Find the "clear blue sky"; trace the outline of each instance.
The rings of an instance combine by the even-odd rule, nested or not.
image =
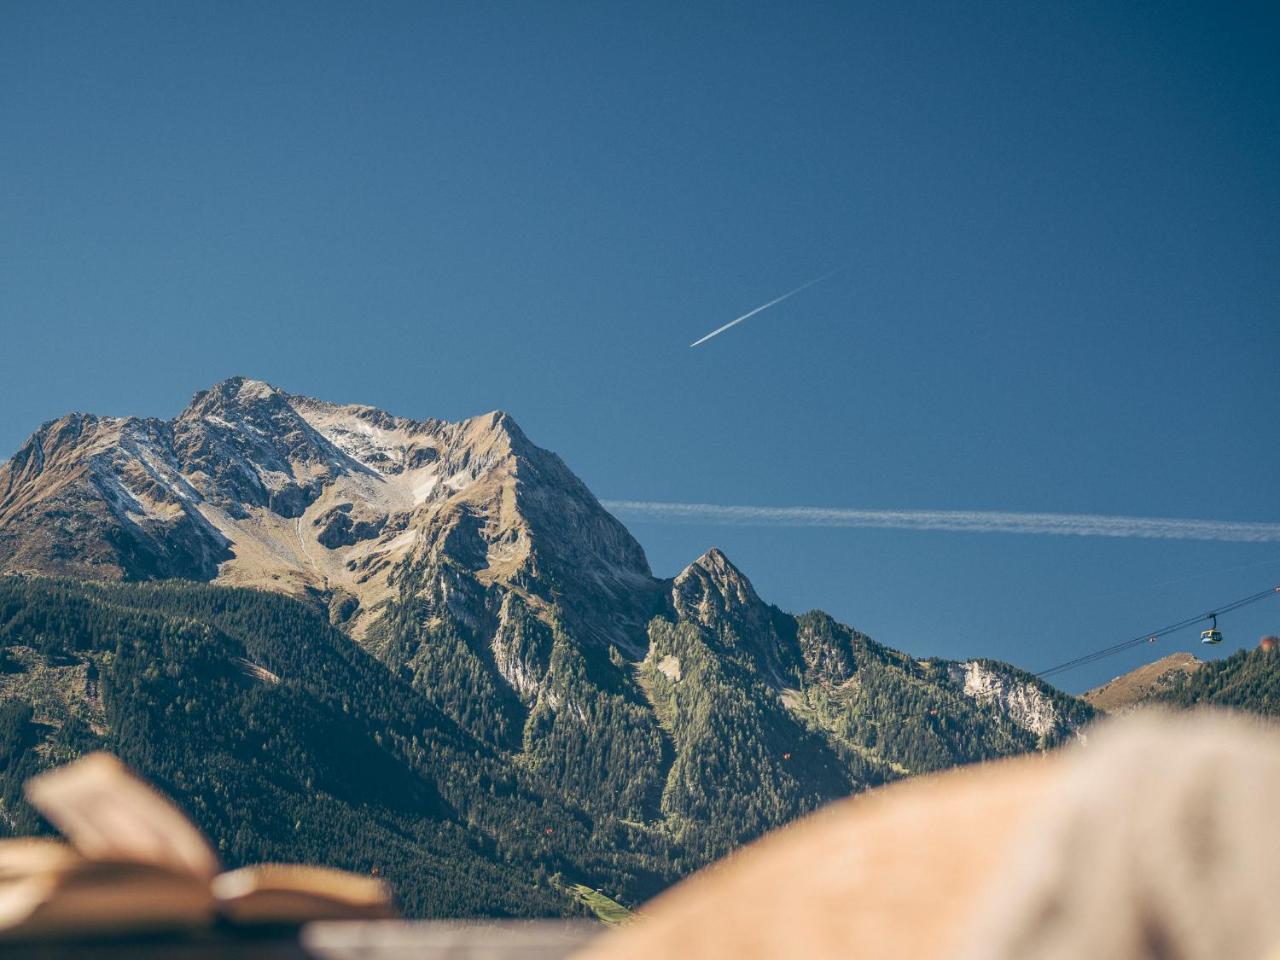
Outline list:
[[[300,393],[377,404],[400,414],[456,418],[505,407],[538,443],[558,451],[601,497],[765,505],[1058,511],[1280,521],[1280,34],[1274,5],[1135,3],[852,4],[124,3],[6,2],[0,12],[0,457],[42,422],[68,409],[172,416],[197,388],[240,372]],[[658,573],[670,574],[714,543],[744,568],[764,597],[792,610],[820,606],[889,643],[922,655],[993,655],[1035,669],[1280,581],[1280,546],[975,534],[664,525],[631,523]],[[850,269],[693,350],[686,345],[712,328],[844,262]],[[1229,649],[1280,628],[1280,601],[1224,621]],[[1147,650],[1063,680],[1074,690],[1140,662]]]

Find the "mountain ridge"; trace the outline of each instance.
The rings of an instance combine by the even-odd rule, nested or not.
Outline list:
[[[1110,713],[1123,713],[1162,696],[1177,688],[1182,681],[1203,667],[1206,663],[1188,652],[1178,651],[1131,670],[1084,693],[1081,697],[1097,709]]]
[[[651,575],[642,549],[556,456],[533,445],[508,414],[498,411],[454,423],[396,417],[366,406],[335,404],[285,393],[261,381],[235,377],[196,394],[189,405],[170,421],[69,415],[45,424],[0,470],[0,570],[91,575],[114,579],[184,578],[279,590],[298,596],[341,591],[359,602],[358,630],[394,586],[387,573],[442,540],[451,556],[471,563],[487,578],[520,584],[537,579],[543,566],[577,598],[600,590],[616,601]],[[577,524],[574,537],[543,536],[536,546],[526,527],[531,514],[545,525]],[[74,536],[80,556],[67,559],[60,550]],[[563,542],[579,551],[563,556]]]
[[[502,410],[461,421],[411,420],[370,407],[295,396],[256,379],[232,378],[201,392],[172,420],[70,415],[42,426],[0,470],[0,572],[123,582],[117,590],[136,607],[148,597],[127,584],[172,579],[209,582],[232,607],[257,607],[249,588],[287,597],[312,610],[386,672],[387,694],[456,726],[461,743],[490,757],[527,791],[587,818],[581,856],[614,858],[620,876],[675,876],[834,798],[910,774],[1048,747],[1070,738],[1094,716],[1091,707],[1004,663],[918,659],[881,644],[819,611],[793,615],[767,603],[721,550],[712,547],[671,578],[654,577],[641,546],[555,454],[537,447]],[[108,674],[120,657],[132,662],[128,641],[107,636],[83,651],[72,636],[28,635],[20,625],[9,630],[16,672],[0,674],[0,703],[22,701],[49,726],[47,745],[71,715],[111,724],[76,703],[86,689],[80,680],[55,697],[20,679],[70,669]],[[655,862],[631,863],[616,837],[637,829],[653,841]],[[208,618],[203,593],[161,592],[165,609]],[[412,751],[393,759],[438,786],[448,779]],[[237,652],[271,675],[278,667]],[[637,880],[619,894],[635,897],[644,885]],[[121,689],[145,681],[116,675]],[[192,669],[222,671],[202,660]]]

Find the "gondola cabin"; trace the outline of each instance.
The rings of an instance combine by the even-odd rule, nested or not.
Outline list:
[[[1216,619],[1216,615],[1211,615],[1212,623],[1211,628],[1201,633],[1201,640],[1202,644],[1211,645],[1216,645],[1221,643],[1223,638],[1222,634],[1217,628]]]

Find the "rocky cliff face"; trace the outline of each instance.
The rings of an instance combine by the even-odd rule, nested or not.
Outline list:
[[[200,496],[181,475],[173,459],[171,426],[161,421],[72,414],[42,426],[0,470],[0,571],[26,571],[112,579],[176,577],[207,579],[217,575],[218,564],[230,558],[228,541],[197,507]]]
[[[960,686],[966,696],[982,704],[994,706],[1014,724],[1041,739],[1068,732],[1062,712],[1043,686],[1028,678],[1020,678],[1010,673],[1007,667],[975,660],[949,665],[949,675],[952,681]]]
[[[287,394],[259,381],[235,377],[198,394],[174,421],[69,416],[42,427],[0,471],[0,571],[50,572],[113,579],[191,578],[307,595],[345,596],[348,626],[360,634],[379,605],[392,596],[403,572],[447,562],[483,583],[526,593],[534,605],[559,602],[602,640],[638,647],[654,586],[642,549],[555,455],[532,445],[508,415],[499,412],[457,423],[403,419],[368,407],[335,404]],[[591,610],[609,609],[611,616],[590,617]]]

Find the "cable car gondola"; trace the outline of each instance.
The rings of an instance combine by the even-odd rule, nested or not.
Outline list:
[[[1217,629],[1216,618],[1216,614],[1211,614],[1212,624],[1211,628],[1201,632],[1201,640],[1202,644],[1211,645],[1221,644],[1223,638],[1221,632]]]
[[[1201,632],[1201,642],[1206,645],[1219,645],[1223,639],[1222,633],[1217,629],[1216,619],[1219,612],[1225,614],[1258,602],[1268,597],[1280,597],[1280,586],[1275,586],[1221,606],[1211,613],[1194,615],[1156,630],[1075,658],[1036,673],[1036,677],[1043,679],[1090,664],[1131,649],[1139,644],[1155,642],[1159,638],[1198,625],[1207,619],[1213,620],[1211,628]]]

